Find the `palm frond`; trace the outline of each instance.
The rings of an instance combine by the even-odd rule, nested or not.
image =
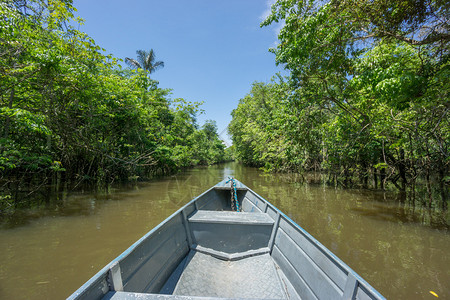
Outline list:
[[[142,68],[145,69],[146,69],[146,64],[148,53],[144,50],[137,50],[136,52],[137,56],[137,60],[140,63]]]
[[[150,73],[154,72],[155,71],[160,68],[163,68],[164,66],[164,62],[162,61],[158,61],[156,62],[152,65],[152,67]]]
[[[151,50],[147,53],[146,59],[145,61],[147,70],[149,70],[150,71],[153,67],[153,63],[155,59],[155,54],[153,49],[149,49]]]
[[[143,67],[141,65],[137,60],[130,58],[126,57],[125,60],[126,63],[132,68],[138,69]]]

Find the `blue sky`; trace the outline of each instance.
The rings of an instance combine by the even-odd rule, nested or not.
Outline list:
[[[256,81],[267,82],[283,68],[275,66],[275,56],[267,50],[275,46],[277,39],[277,26],[259,28],[261,21],[268,14],[272,0],[193,0],[189,1],[175,0],[74,0],[74,5],[78,11],[76,15],[85,19],[85,25],[79,28],[93,38],[96,43],[118,58],[135,57],[138,49],[147,50],[154,49],[157,60],[163,60],[166,66],[152,74],[152,78],[160,82],[159,87],[173,89],[171,99],[183,98],[189,101],[205,101],[201,108],[206,112],[198,117],[200,126],[208,119],[217,121],[219,134],[223,131],[231,120],[231,111],[236,108],[240,99],[250,92],[251,84]],[[228,139],[225,132],[221,137]]]

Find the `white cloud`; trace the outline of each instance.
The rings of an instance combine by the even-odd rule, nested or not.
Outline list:
[[[282,21],[277,23],[273,23],[268,27],[274,32],[276,39],[274,42],[271,46],[276,48],[278,44],[278,36],[281,30],[284,26],[286,21],[282,20]],[[261,22],[265,20],[272,12],[271,8],[274,3],[275,5],[276,0],[266,0],[265,5],[266,3],[266,8],[260,16],[260,18]]]
[[[274,25],[273,29],[277,36],[278,38],[278,35],[283,27],[284,27],[285,23],[285,20],[282,20],[282,21],[275,24]]]
[[[275,0],[266,0],[266,7],[264,11],[263,12],[260,17],[261,21],[264,21],[271,13],[271,6],[277,1]]]

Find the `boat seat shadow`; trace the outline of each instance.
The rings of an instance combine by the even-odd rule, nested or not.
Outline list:
[[[210,254],[216,257],[228,260],[233,260],[261,253],[267,253],[269,241],[273,228],[274,220],[264,213],[234,212],[224,211],[206,211],[200,210],[194,212],[188,219],[190,229],[194,245],[197,251]]]
[[[226,189],[219,189],[215,188],[210,191],[210,193],[204,195],[199,198],[197,203],[198,207],[197,206],[198,210],[215,211],[232,211],[231,206],[231,199],[230,188]],[[245,196],[246,191],[238,190],[237,192],[237,196],[239,203],[243,203],[242,202]]]

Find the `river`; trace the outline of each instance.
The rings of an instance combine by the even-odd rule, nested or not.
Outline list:
[[[113,188],[106,193],[78,192],[66,193],[53,205],[26,209],[19,213],[0,230],[0,299],[59,299],[67,297],[105,265],[126,249],[139,238],[194,197],[228,176],[234,176],[280,209],[305,229],[358,273],[388,299],[434,299],[434,292],[442,299],[450,299],[450,236],[447,222],[448,212],[436,214],[424,208],[409,206],[398,200],[394,194],[379,191],[334,189],[318,184],[300,183],[297,175],[270,174],[234,163],[220,165],[191,169],[180,174],[148,182]]]

